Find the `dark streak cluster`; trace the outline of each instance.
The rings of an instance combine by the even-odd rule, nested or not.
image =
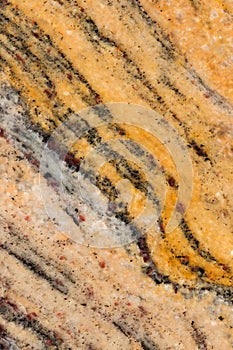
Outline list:
[[[97,175],[96,178],[96,184],[97,186],[101,191],[108,199],[111,203],[112,202],[118,198],[118,192],[115,187],[110,180],[105,176]]]
[[[86,135],[83,136],[86,138],[90,145],[95,146],[96,146],[101,142],[101,138],[98,134],[98,132],[96,128],[93,128],[89,130]]]
[[[150,254],[150,250],[147,244],[146,237],[142,236],[138,239],[137,244],[138,245],[140,252],[141,257],[142,255],[143,260],[146,264],[145,268],[144,266],[143,268],[143,272],[149,276],[156,284],[167,283],[172,283],[168,276],[165,275],[159,271],[157,267],[153,261],[151,256]]]
[[[7,350],[14,350],[18,349],[18,345],[15,339],[12,338],[4,327],[4,326],[0,324],[0,349]],[[1,313],[1,299],[0,301],[0,315]]]
[[[143,350],[159,350],[160,348],[153,340],[149,338],[146,334],[142,336],[142,335],[137,334],[137,332],[124,322],[120,321],[113,321],[113,325],[123,334],[128,338],[132,338],[137,340],[137,342],[139,342]]]
[[[206,337],[200,329],[199,329],[194,321],[193,322],[192,320],[191,325],[193,332],[193,338],[195,341],[198,347],[198,349],[203,350],[208,350],[208,348],[206,342]]]
[[[58,350],[63,341],[59,334],[46,328],[34,317],[29,317],[20,311],[15,303],[10,301],[8,298],[3,298],[3,296],[0,300],[0,313],[3,317],[5,319],[9,322],[13,322],[27,329],[27,328],[33,331],[39,339],[43,341],[45,349],[49,349],[48,344],[51,346],[55,346]]]
[[[188,147],[193,148],[196,154],[200,157],[204,158],[205,161],[210,161],[210,157],[209,159],[207,152],[204,149],[204,145],[198,145],[195,140],[193,140],[189,143]]]
[[[131,165],[126,160],[122,158],[123,159],[116,159],[112,161],[109,162],[113,165],[114,165],[118,173],[124,178],[129,180],[134,186],[136,188],[146,195],[148,194],[148,184],[146,180],[144,178],[140,171]]]

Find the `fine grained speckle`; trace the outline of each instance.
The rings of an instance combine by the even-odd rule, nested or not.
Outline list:
[[[233,347],[232,232],[232,103],[231,25],[232,9],[229,3],[180,0],[164,2],[142,0],[120,1],[58,1],[48,2],[12,0],[1,5],[2,31],[1,35],[0,144],[0,247],[1,251],[0,324],[0,346],[11,349],[85,349],[159,349],[163,350],[200,349],[228,350]],[[75,243],[66,233],[58,230],[54,219],[48,216],[41,197],[39,179],[41,153],[46,143],[52,152],[58,146],[49,139],[55,129],[70,117],[89,107],[94,110],[95,117],[109,127],[93,128],[66,154],[63,147],[67,131],[61,136],[60,160],[67,169],[67,190],[74,190],[69,178],[76,178],[83,160],[91,148],[95,148],[110,135],[121,139],[121,146],[143,162],[146,168],[161,170],[166,188],[166,206],[158,221],[158,230],[152,229],[132,243],[124,246],[99,249]],[[194,182],[191,202],[180,225],[171,233],[166,233],[166,227],[181,185],[173,159],[158,140],[138,129],[114,124],[109,109],[100,107],[100,103],[121,102],[138,105],[155,110],[165,118],[165,126],[171,123],[183,140],[183,150],[187,147],[192,161]],[[110,198],[109,212],[120,208],[119,218],[128,222],[139,213],[144,204],[143,198],[147,193],[146,180],[140,167],[120,157],[101,169],[101,173],[90,172],[105,197]],[[47,171],[41,179],[48,198],[54,198],[54,210],[59,204],[55,196],[59,188],[59,177]],[[80,225],[88,225],[87,217],[78,206],[65,208],[71,217]],[[119,194],[119,190],[128,206],[116,207],[114,200]],[[184,214],[184,202],[175,204],[180,214]],[[79,119],[80,128],[85,128],[87,124],[85,117]],[[133,192],[137,206],[128,205]],[[137,138],[135,143],[126,142],[131,135]],[[123,181],[117,188],[116,183],[122,176]],[[124,185],[131,190],[123,193]],[[147,149],[141,147],[145,141]]]
[[[184,342],[182,334],[193,334],[195,340],[206,344],[215,342],[209,332],[214,328],[226,349],[228,340],[220,330],[226,327],[224,333],[229,334],[230,311],[223,300],[232,299],[230,289],[224,293],[224,288],[206,284],[198,292],[198,283],[193,290],[184,285],[174,284],[159,271],[151,259],[145,240],[139,244],[140,255],[133,245],[129,256],[125,255],[124,249],[101,251],[75,246],[65,237],[60,235],[46,215],[42,202],[38,201],[39,197],[37,170],[33,170],[21,152],[13,150],[11,143],[2,137],[2,169],[8,169],[8,175],[2,183],[1,196],[7,210],[2,214],[4,219],[1,241],[4,260],[3,274],[8,281],[5,285],[1,301],[9,321],[17,320],[15,327],[24,328],[24,333],[16,340],[27,350],[24,334],[38,350],[40,341],[48,347],[56,346],[62,349],[66,346],[83,348],[92,341],[84,329],[88,328],[91,334],[95,333],[92,322],[97,318],[104,329],[108,328],[108,337],[102,336],[102,340],[96,335],[92,347],[101,341],[102,348],[111,343],[112,348],[130,347],[134,343],[143,348],[152,344],[151,348],[166,348],[170,342],[172,349],[179,349],[193,342],[189,336]],[[150,326],[148,318],[154,317],[153,308],[156,309],[157,328],[150,334],[157,334],[156,339],[152,336],[144,335],[144,330],[148,333]],[[138,275],[140,267],[140,256],[143,256],[151,283]],[[185,330],[181,324],[177,329],[175,324],[185,316],[189,320],[190,330]],[[205,312],[202,318],[200,332],[196,314],[208,309],[210,314]],[[44,315],[53,321],[53,326],[45,321]],[[208,306],[211,299],[218,308]],[[156,340],[160,336],[165,338],[158,344]],[[130,258],[135,256],[136,260],[133,266]],[[60,326],[60,320],[66,320],[64,326]],[[17,279],[13,270],[17,268],[18,272]],[[168,315],[172,304],[173,315]],[[14,335],[14,331],[8,326],[9,332]],[[226,317],[227,323],[222,322],[222,317]],[[217,293],[219,302],[214,301]],[[139,320],[135,329],[135,319]],[[175,315],[180,312],[179,320]],[[164,290],[163,286],[172,286]],[[26,284],[19,282],[28,280]],[[140,326],[141,332],[136,331]],[[172,333],[167,329],[173,329]],[[182,337],[179,341],[179,333]],[[188,261],[183,257],[183,261]]]

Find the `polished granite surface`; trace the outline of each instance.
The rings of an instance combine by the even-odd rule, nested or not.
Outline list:
[[[97,0],[55,0],[51,1],[1,0],[0,5],[1,17],[0,50],[1,69],[0,102],[0,287],[0,348],[4,349],[157,350],[211,350],[228,350],[233,348],[233,192],[233,3],[229,0]],[[168,231],[169,221],[175,211],[178,222]],[[154,226],[147,222],[158,209],[158,217]],[[82,136],[67,147],[72,134]],[[102,229],[110,220],[113,230]],[[151,206],[147,217],[144,210],[148,202]]]

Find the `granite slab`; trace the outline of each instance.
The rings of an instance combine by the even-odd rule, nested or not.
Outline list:
[[[233,6],[231,0],[75,0],[30,0],[2,0],[0,4],[1,18],[0,47],[0,171],[0,349],[29,350],[55,349],[102,350],[183,350],[229,350],[233,348],[233,186]]]

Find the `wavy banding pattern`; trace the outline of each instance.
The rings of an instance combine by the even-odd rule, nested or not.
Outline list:
[[[232,251],[232,180],[232,99],[230,93],[231,72],[227,38],[232,37],[229,20],[232,16],[231,6],[227,2],[211,0],[208,6],[197,1],[172,1],[170,8],[163,2],[142,0],[118,1],[48,1],[43,3],[12,0],[1,2],[0,59],[1,63],[0,168],[2,172],[1,189],[1,260],[0,347],[12,349],[133,349],[229,349],[233,346],[232,319]],[[38,196],[37,179],[43,150],[46,142],[52,151],[58,147],[70,181],[65,190],[74,191],[72,179],[83,173],[82,162],[90,150],[96,150],[109,135],[117,135],[121,148],[137,157],[148,171],[157,167],[162,171],[167,191],[166,204],[159,218],[159,229],[144,233],[132,224],[138,241],[127,246],[104,251],[75,245],[72,241],[59,235],[55,225],[47,218]],[[179,226],[171,234],[167,234],[166,227],[175,204],[180,185],[176,169],[170,155],[159,142],[139,133],[136,140],[127,141],[128,136],[137,133],[125,125],[116,125],[108,108],[100,109],[99,103],[126,102],[155,110],[174,126],[188,148],[192,159],[194,176],[193,195],[189,208]],[[88,172],[88,181],[95,184],[104,199],[114,203],[119,197],[116,179],[128,180],[137,195],[143,197],[153,185],[146,180],[138,167],[106,143],[104,159],[117,158],[98,174],[93,171]],[[80,129],[87,127],[87,122],[79,113],[87,107],[92,107],[96,117],[106,128],[92,128],[82,136],[79,146],[67,153],[62,135],[57,144],[49,138],[57,128],[75,114],[79,117]],[[195,28],[197,41],[202,42],[200,32],[215,38],[216,51],[208,38],[199,59],[193,61],[189,48],[192,31],[188,28]],[[132,223],[139,208],[124,206],[116,218],[124,224]],[[48,193],[56,193],[59,183],[55,175],[48,171],[43,180]],[[80,227],[87,218],[77,209],[66,208],[66,215]],[[144,140],[153,150],[153,157],[144,149]],[[160,199],[155,194],[151,201],[161,207]],[[183,203],[176,203],[180,214],[184,212]],[[215,69],[219,73],[219,82],[213,73]],[[185,35],[180,34],[186,20]],[[208,46],[214,50],[210,60]]]

